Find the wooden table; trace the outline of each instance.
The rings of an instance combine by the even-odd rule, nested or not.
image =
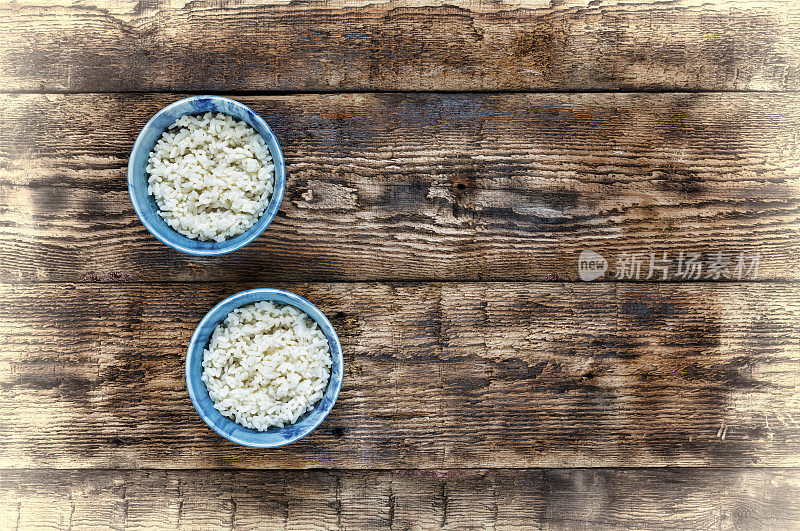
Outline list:
[[[800,522],[800,10],[793,0],[529,0],[521,2],[312,0],[305,2],[110,0],[16,0],[0,4],[0,501],[0,526],[74,528],[268,527],[313,528],[609,527],[798,528]],[[200,259],[177,253],[152,238],[133,213],[125,184],[129,149],[145,121],[164,105],[194,92],[228,94],[252,107],[275,129],[287,161],[287,190],[277,219],[252,245],[228,256]],[[278,287],[306,296],[330,316],[342,340],[346,372],[339,400],[329,418],[304,441],[274,450],[251,450],[226,442],[208,429],[188,400],[183,374],[186,345],[199,319],[222,298],[251,287]],[[578,255],[590,249],[609,261],[604,278],[579,282]],[[702,275],[677,275],[680,252],[701,252]],[[760,270],[735,270],[739,256]],[[625,265],[640,260],[640,275]]]

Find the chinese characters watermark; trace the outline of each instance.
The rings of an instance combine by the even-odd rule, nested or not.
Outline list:
[[[651,280],[656,281],[679,280],[754,280],[758,278],[761,254],[747,255],[743,252],[736,253],[717,251],[704,254],[700,252],[689,252],[681,250],[677,252],[624,252],[617,255],[614,269],[609,275],[616,280]],[[590,250],[585,250],[580,253],[578,260],[579,277],[585,281],[601,278],[609,269],[607,260],[597,252]]]

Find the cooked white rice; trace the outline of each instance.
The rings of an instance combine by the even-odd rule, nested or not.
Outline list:
[[[281,427],[296,422],[300,416],[311,410],[323,396],[329,380],[332,363],[330,347],[322,330],[303,312],[291,306],[280,306],[268,301],[262,301],[233,310],[215,330],[204,353],[202,379],[217,410],[225,416],[246,427],[262,431],[274,426]]]
[[[209,113],[202,115],[181,117],[164,132],[150,154],[146,170],[148,174],[148,193],[153,196],[159,208],[159,213],[168,225],[185,236],[200,240],[222,241],[243,233],[252,227],[267,207],[274,187],[274,163],[263,138],[249,125],[228,115]]]

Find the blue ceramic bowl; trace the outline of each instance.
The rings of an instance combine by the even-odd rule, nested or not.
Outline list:
[[[149,232],[162,242],[182,252],[194,255],[209,256],[229,253],[246,245],[259,236],[271,222],[278,210],[283,196],[285,184],[285,166],[283,156],[276,137],[265,121],[248,107],[231,99],[217,96],[194,96],[174,102],[161,110],[148,121],[136,139],[129,159],[128,170],[128,189],[135,212]],[[264,139],[271,153],[275,167],[274,190],[267,209],[253,226],[243,234],[221,242],[195,240],[184,236],[173,229],[158,214],[158,207],[153,197],[149,195],[146,170],[149,155],[161,135],[181,116],[203,114],[210,111],[227,114],[244,121],[256,130]]]
[[[343,359],[340,343],[332,324],[317,307],[300,296],[282,290],[262,288],[240,292],[222,301],[206,314],[197,327],[192,337],[187,354],[185,373],[188,392],[194,407],[206,423],[221,436],[231,441],[245,446],[261,448],[277,447],[299,440],[315,429],[325,418],[332,408],[340,391],[343,372]],[[244,427],[219,413],[215,408],[204,383],[201,378],[203,353],[214,330],[232,310],[245,305],[266,300],[296,307],[304,312],[317,323],[324,333],[330,345],[332,361],[331,376],[325,393],[313,410],[300,417],[294,424],[261,432]]]

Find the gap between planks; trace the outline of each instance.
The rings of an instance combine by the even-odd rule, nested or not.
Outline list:
[[[51,472],[55,473],[78,472],[173,472],[177,473],[206,471],[231,473],[282,472],[302,473],[331,472],[385,473],[389,472],[412,473],[416,471],[425,472],[458,472],[507,471],[511,472],[528,471],[532,472],[543,471],[677,471],[685,472],[698,471],[726,471],[731,470],[742,471],[746,470],[761,471],[789,472],[800,471],[800,466],[727,465],[723,466],[717,465],[702,466],[677,464],[677,465],[628,466],[562,466],[544,467],[528,466],[516,467],[512,466],[492,467],[458,467],[450,466],[442,468],[428,467],[398,467],[376,468],[330,467],[290,468],[271,467],[261,468],[234,468],[204,467],[188,468],[140,467],[136,468],[126,467],[119,468],[107,467],[76,468],[34,467],[13,468],[1,467],[0,473],[22,473],[26,472],[39,473]]]
[[[424,278],[416,279],[398,279],[394,278],[370,279],[365,280],[341,279],[315,281],[252,281],[244,283],[278,284],[302,284],[306,283],[323,284],[380,284],[403,285],[438,284],[446,285],[463,284],[475,284],[498,285],[512,284],[595,285],[699,285],[709,286],[738,285],[744,286],[756,284],[771,285],[792,285],[800,283],[800,279],[760,279],[741,281],[692,280],[682,281],[657,281],[651,280],[629,281],[586,281],[570,279],[558,280],[538,279],[520,280],[511,278],[486,280]],[[43,281],[27,280],[16,282],[2,279],[0,286],[55,286],[76,285],[85,286],[89,285],[106,286],[133,286],[200,285],[240,284],[244,282],[239,280],[121,280],[97,281],[47,280]]]
[[[138,95],[151,94],[160,95],[167,94],[187,97],[197,95],[238,96],[266,97],[271,96],[294,96],[339,95],[401,94],[486,95],[525,95],[606,94],[622,95],[631,94],[697,94],[702,95],[725,94],[746,94],[763,95],[800,94],[800,89],[773,90],[733,89],[728,90],[720,89],[709,90],[687,89],[627,89],[622,90],[598,89],[571,89],[557,90],[553,89],[505,90],[501,89],[483,90],[382,90],[378,89],[320,90],[276,90],[272,91],[254,90],[195,90],[191,91],[171,90],[128,90],[124,91],[86,90],[64,90],[50,89],[42,91],[36,90],[4,90],[0,87],[0,95],[90,95],[94,94],[111,95]]]

